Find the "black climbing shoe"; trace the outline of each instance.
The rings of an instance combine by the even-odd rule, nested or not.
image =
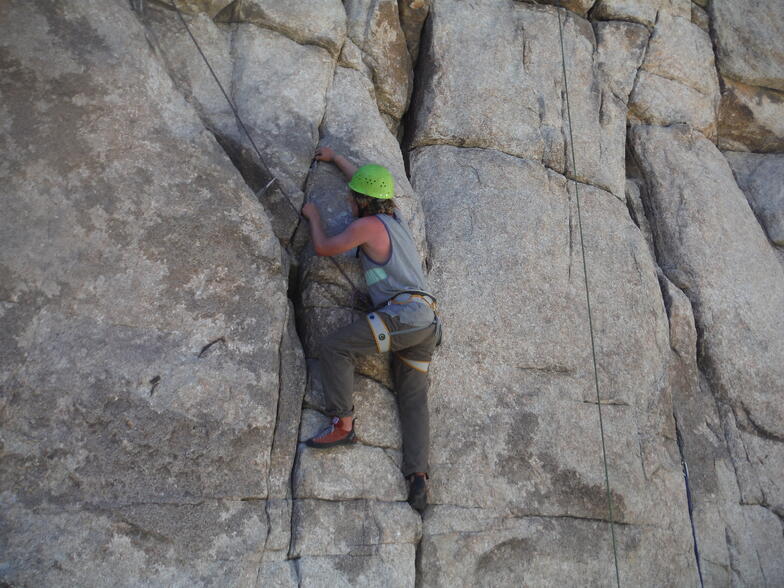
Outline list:
[[[409,477],[409,487],[408,502],[413,509],[417,510],[420,514],[423,513],[427,505],[427,488],[426,475],[418,475],[414,474]]]

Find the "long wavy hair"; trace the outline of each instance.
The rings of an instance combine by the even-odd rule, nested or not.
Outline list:
[[[396,207],[394,199],[380,199],[367,196],[352,190],[351,191],[358,208],[359,217],[370,216],[377,214],[382,214],[393,215],[395,211]]]

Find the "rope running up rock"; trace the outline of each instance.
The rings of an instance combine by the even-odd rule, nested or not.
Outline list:
[[[578,223],[584,273],[585,288],[593,365],[594,378],[599,420],[607,499],[615,569],[616,585],[620,588],[620,582],[617,549],[614,527],[614,521],[605,440],[599,388],[593,325],[589,293],[588,274],[584,247],[578,181],[574,182],[578,215]],[[572,125],[565,57],[562,22],[561,17],[561,9],[557,9],[563,75],[566,100],[573,174],[577,178],[576,162],[574,150],[574,141],[572,133]]]
[[[192,32],[176,3],[172,0],[170,5],[176,12],[199,53],[230,107],[239,125],[245,133],[258,157],[259,162],[265,175],[271,179],[263,188],[256,193],[257,198],[261,199],[273,183],[277,183],[279,189],[283,195],[285,200],[297,216],[303,218],[293,203],[289,195],[283,188],[265,164],[259,148],[241,119],[235,106],[225,90],[210,63]],[[354,304],[364,299],[364,295],[334,258],[327,257],[351,286]]]

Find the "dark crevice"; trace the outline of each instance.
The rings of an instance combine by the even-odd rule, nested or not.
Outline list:
[[[225,337],[221,336],[221,337],[215,339],[211,341],[202,347],[197,357],[201,359],[203,357],[208,353],[213,346],[220,344],[226,345]]]
[[[740,427],[744,432],[752,434],[763,439],[775,442],[784,443],[784,436],[771,432],[766,429],[757,422],[755,421],[747,407],[741,403],[739,407],[744,417],[743,422],[739,423]]]
[[[410,151],[412,150],[413,140],[416,130],[416,119],[420,107],[421,97],[425,90],[425,85],[433,76],[433,64],[430,58],[430,46],[432,34],[432,13],[429,12],[423,24],[419,44],[419,51],[417,59],[413,66],[413,86],[408,108],[401,119],[401,124],[403,131],[400,142],[402,155],[407,176],[411,178],[410,161]]]
[[[154,394],[155,390],[159,384],[161,380],[161,376],[160,375],[156,375],[148,382],[151,386],[149,393],[150,397]]]
[[[691,530],[692,534],[694,554],[701,587],[704,587],[704,583],[696,529],[693,514],[693,503],[687,463],[685,457],[683,440],[677,417],[673,410],[673,416],[675,423],[677,444],[680,456],[684,479],[688,509]]]
[[[415,576],[415,588],[419,588],[423,587],[422,568],[422,543],[424,535],[424,529],[423,529],[415,545],[415,560],[414,564]],[[424,520],[423,522],[423,528],[424,526]]]
[[[627,142],[627,177],[641,182],[640,199],[642,203],[642,209],[640,213],[645,216],[648,225],[651,229],[654,261],[660,269],[661,273],[658,277],[659,292],[669,323],[672,303],[664,283],[666,273],[660,264],[664,256],[659,248],[659,241],[656,237],[655,223],[656,217],[653,207],[652,199],[648,198],[649,186],[628,140]],[[688,512],[693,544],[693,551],[701,588],[704,587],[704,581],[696,527],[693,512],[694,508],[690,481],[683,438],[675,409],[675,397],[671,401],[672,414],[675,425],[676,435],[676,442],[678,449],[683,473]],[[695,328],[697,336],[697,347],[694,351],[694,359],[698,364],[699,346],[702,336],[695,317]],[[630,215],[639,228],[643,219],[637,218],[637,212],[633,210],[631,203],[627,202]],[[696,314],[694,307],[692,312]],[[648,45],[645,50],[647,54]]]

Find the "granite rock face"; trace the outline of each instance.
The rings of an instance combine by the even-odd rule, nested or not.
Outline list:
[[[569,12],[524,3],[483,1],[476,3],[440,2],[432,7],[419,58],[423,61],[413,118],[414,126],[410,147],[443,144],[496,149],[514,156],[540,161],[546,166],[563,173],[568,169],[575,179],[594,184],[623,197],[623,160],[626,105],[602,81],[594,66],[596,39],[590,22]],[[559,31],[559,13],[561,18],[567,58],[566,66],[572,117],[580,132],[574,134],[577,171],[571,161],[571,147],[566,119],[567,107]]]
[[[738,2],[731,0],[710,0],[709,9],[715,33],[719,69],[724,76],[749,85],[765,87],[784,91],[784,5],[777,2]]]
[[[784,387],[784,253],[781,220],[784,82],[777,5],[746,7],[722,0],[377,0],[180,0],[177,4],[245,126],[244,130],[174,10],[164,1],[0,2],[0,183],[4,206],[0,228],[0,586],[490,586],[615,585],[672,586],[756,586],[784,584]],[[362,317],[363,276],[352,250],[331,260],[316,256],[297,212],[305,200],[319,206],[328,235],[351,223],[346,180],[332,163],[312,163],[313,150],[325,144],[358,163],[381,162],[395,177],[398,206],[412,228],[446,331],[430,370],[430,505],[421,517],[406,504],[407,487],[400,471],[402,439],[387,356],[361,357],[354,380],[357,444],[318,452],[303,443],[329,424],[320,377],[319,341],[324,334]]]
[[[724,80],[718,117],[718,144],[720,148],[733,151],[770,152],[784,152],[784,92],[741,84],[725,78]]]
[[[3,581],[15,585],[104,585],[122,577],[134,584],[195,585],[223,578],[231,584],[255,577],[271,527],[266,508],[272,493],[274,419],[281,392],[281,346],[288,318],[281,250],[269,219],[224,153],[150,51],[142,25],[124,3],[75,2],[57,4],[4,3],[2,42],[3,164],[2,295],[2,453]]]
[[[737,181],[738,185],[746,195],[755,213],[765,229],[769,239],[778,246],[784,245],[784,154],[763,154],[724,152]]]
[[[657,21],[646,50],[645,57],[630,100],[632,119],[652,124],[663,125],[682,122],[688,123],[710,137],[716,135],[716,112],[719,100],[719,87],[710,38],[707,33],[688,19],[663,13]]]
[[[646,181],[647,206],[651,213],[657,252],[666,276],[687,295],[694,310],[694,321],[701,336],[696,347],[701,380],[677,388],[688,402],[676,409],[682,421],[699,421],[696,397],[712,399],[712,403],[702,402],[706,425],[726,443],[710,441],[721,456],[723,467],[702,457],[695,460],[701,474],[697,502],[713,503],[704,507],[714,513],[701,512],[696,524],[699,543],[707,543],[721,558],[704,557],[711,566],[728,566],[711,572],[722,577],[721,583],[753,585],[763,578],[782,577],[781,550],[779,542],[767,543],[779,530],[784,485],[780,473],[784,455],[781,404],[784,382],[784,336],[781,327],[781,310],[784,306],[784,270],[735,180],[725,159],[713,144],[697,132],[681,125],[667,128],[634,127],[631,142]],[[696,453],[706,451],[702,424],[696,429],[685,428]],[[727,537],[723,543],[716,535],[717,517],[725,517]],[[751,544],[766,545],[752,558]],[[737,508],[737,496],[742,504],[759,508]],[[760,530],[750,536],[751,525]]]

